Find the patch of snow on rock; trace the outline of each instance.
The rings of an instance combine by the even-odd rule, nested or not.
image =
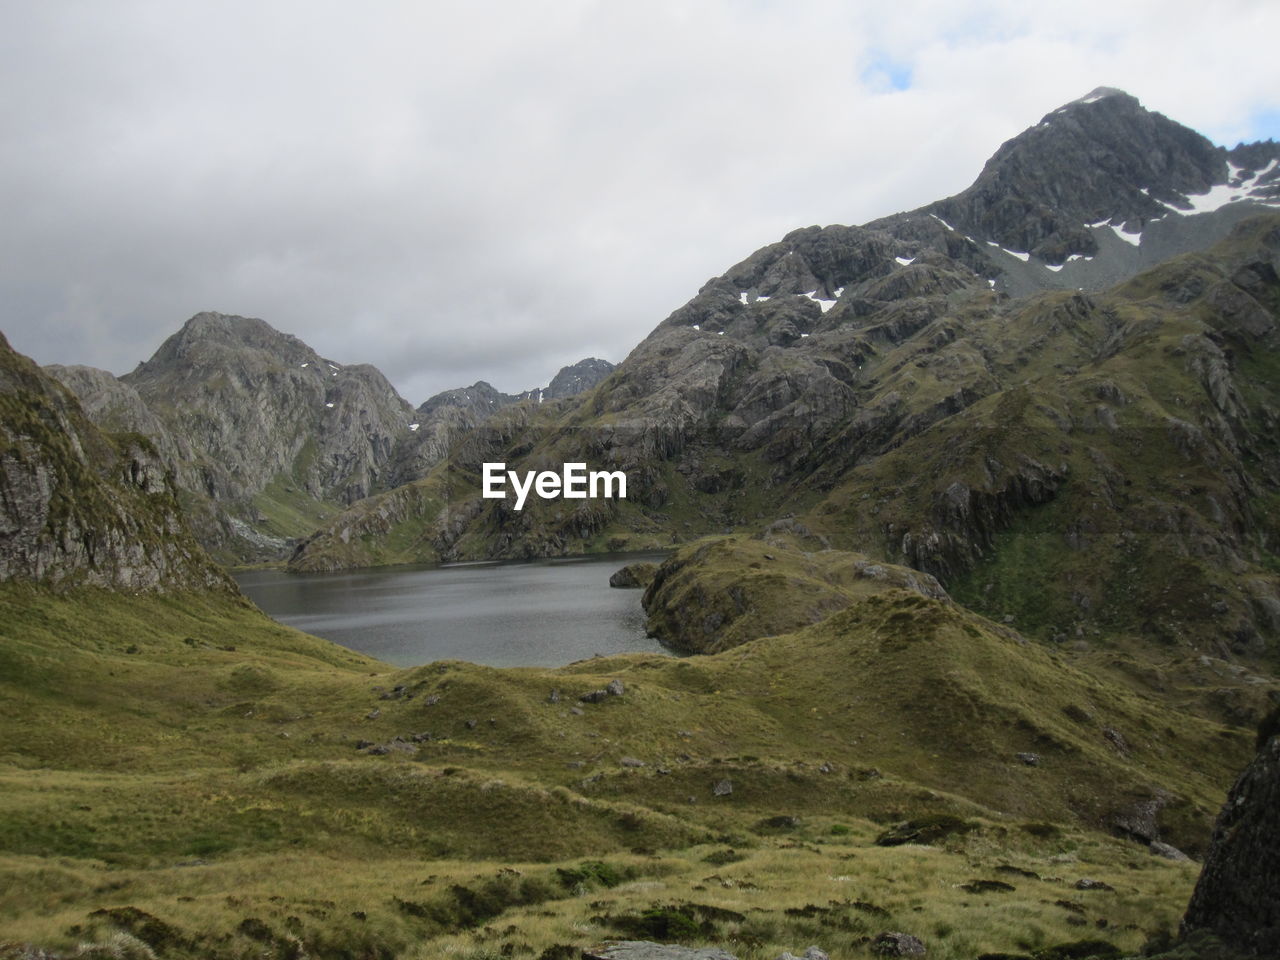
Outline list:
[[[1109,225],[1118,238],[1132,245],[1137,246],[1141,244],[1141,233],[1131,234],[1123,231],[1121,227],[1110,224]]]
[[[817,290],[802,295],[818,304],[822,313],[825,313],[835,305],[836,301],[835,299],[828,300],[817,297]]]

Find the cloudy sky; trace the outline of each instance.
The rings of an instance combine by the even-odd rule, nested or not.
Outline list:
[[[560,365],[591,354],[616,361],[706,280],[797,225],[862,222],[963,190],[999,143],[1097,85],[1117,86],[1222,144],[1280,136],[1280,5],[1271,0],[1014,2],[773,0],[516,0],[335,2],[331,0],[49,0],[0,0],[0,303],[0,326],[16,348],[43,362],[86,363],[125,373],[195,312],[210,310],[261,317],[339,362],[377,364],[411,402],[482,377],[509,392],[545,383]]]

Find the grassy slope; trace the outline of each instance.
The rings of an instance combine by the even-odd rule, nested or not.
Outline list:
[[[1227,780],[1247,750],[1247,737],[1161,707],[1080,672],[963,612],[907,593],[887,591],[806,630],[704,658],[625,657],[588,661],[560,670],[497,670],[455,662],[397,671],[270,622],[238,599],[205,595],[139,599],[98,591],[64,596],[11,585],[0,590],[0,724],[4,729],[0,798],[4,934],[61,948],[107,932],[94,910],[133,906],[182,932],[164,955],[246,955],[262,948],[260,919],[276,938],[299,935],[314,955],[339,956],[517,944],[583,943],[623,931],[618,915],[655,904],[687,900],[742,912],[710,923],[701,936],[737,940],[745,956],[761,957],[814,941],[853,949],[858,937],[882,929],[914,928],[941,958],[1074,938],[1073,911],[1053,904],[1079,875],[1110,877],[1118,890],[1084,906],[1122,928],[1107,935],[1130,947],[1178,914],[1195,872],[1091,831],[1158,786],[1178,796],[1163,814],[1165,836],[1195,850]],[[879,823],[942,813],[972,818],[979,828],[936,849],[871,847]],[[509,912],[472,934],[453,882],[479,890],[513,860],[532,886],[493,894]],[[560,885],[550,865],[587,856],[607,858],[637,875],[615,895]],[[1017,893],[967,895],[955,885],[989,873],[1008,860],[1055,880],[1012,879]],[[353,749],[358,738],[382,742],[415,732],[433,735],[412,753],[368,756]],[[844,906],[823,920],[784,911],[834,899],[867,900],[890,910],[888,918]],[[574,697],[617,677],[628,692],[573,712]],[[699,862],[727,844],[746,858],[726,868]],[[1012,756],[1023,749],[1041,753],[1042,765],[1026,768]],[[1103,735],[1106,726],[1122,731],[1129,746],[1121,753]],[[793,829],[761,825],[780,814],[799,818]],[[721,779],[734,783],[729,797],[711,791]],[[1022,828],[1046,820],[1060,821],[1060,829]],[[1070,705],[1088,711],[1088,721],[1070,719]]]

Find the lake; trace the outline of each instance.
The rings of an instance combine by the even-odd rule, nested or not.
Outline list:
[[[292,574],[273,570],[244,572],[235,577],[243,592],[275,620],[398,666],[414,666],[446,658],[496,666],[558,666],[597,655],[636,652],[666,652],[657,641],[646,636],[640,590],[610,588],[608,578],[619,567],[641,560],[661,561],[663,554],[625,554],[519,562],[500,562],[383,568],[327,574]]]

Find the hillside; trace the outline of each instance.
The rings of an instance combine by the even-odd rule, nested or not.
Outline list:
[[[497,670],[453,662],[395,671],[268,622],[253,610],[205,594],[139,601],[97,591],[55,596],[39,588],[5,586],[2,599],[3,701],[10,731],[0,765],[6,788],[0,831],[6,936],[60,950],[123,928],[165,956],[222,956],[293,943],[313,955],[455,948],[476,959],[508,942],[539,951],[639,929],[631,924],[692,908],[693,922],[666,936],[734,943],[742,956],[765,957],[801,940],[860,955],[862,938],[881,929],[912,929],[929,941],[931,955],[954,958],[1081,939],[1060,899],[1115,925],[1104,937],[1135,950],[1148,935],[1176,924],[1196,869],[1147,852],[1152,840],[1198,855],[1225,785],[1250,752],[1253,739],[1132,694],[951,605],[889,587],[808,629],[689,661],[649,655],[594,660],[558,670]],[[1013,890],[974,895],[959,886],[997,878]],[[1105,881],[1111,893],[1082,895],[1072,888],[1082,877]],[[617,680],[623,692],[594,702],[578,699]]]

